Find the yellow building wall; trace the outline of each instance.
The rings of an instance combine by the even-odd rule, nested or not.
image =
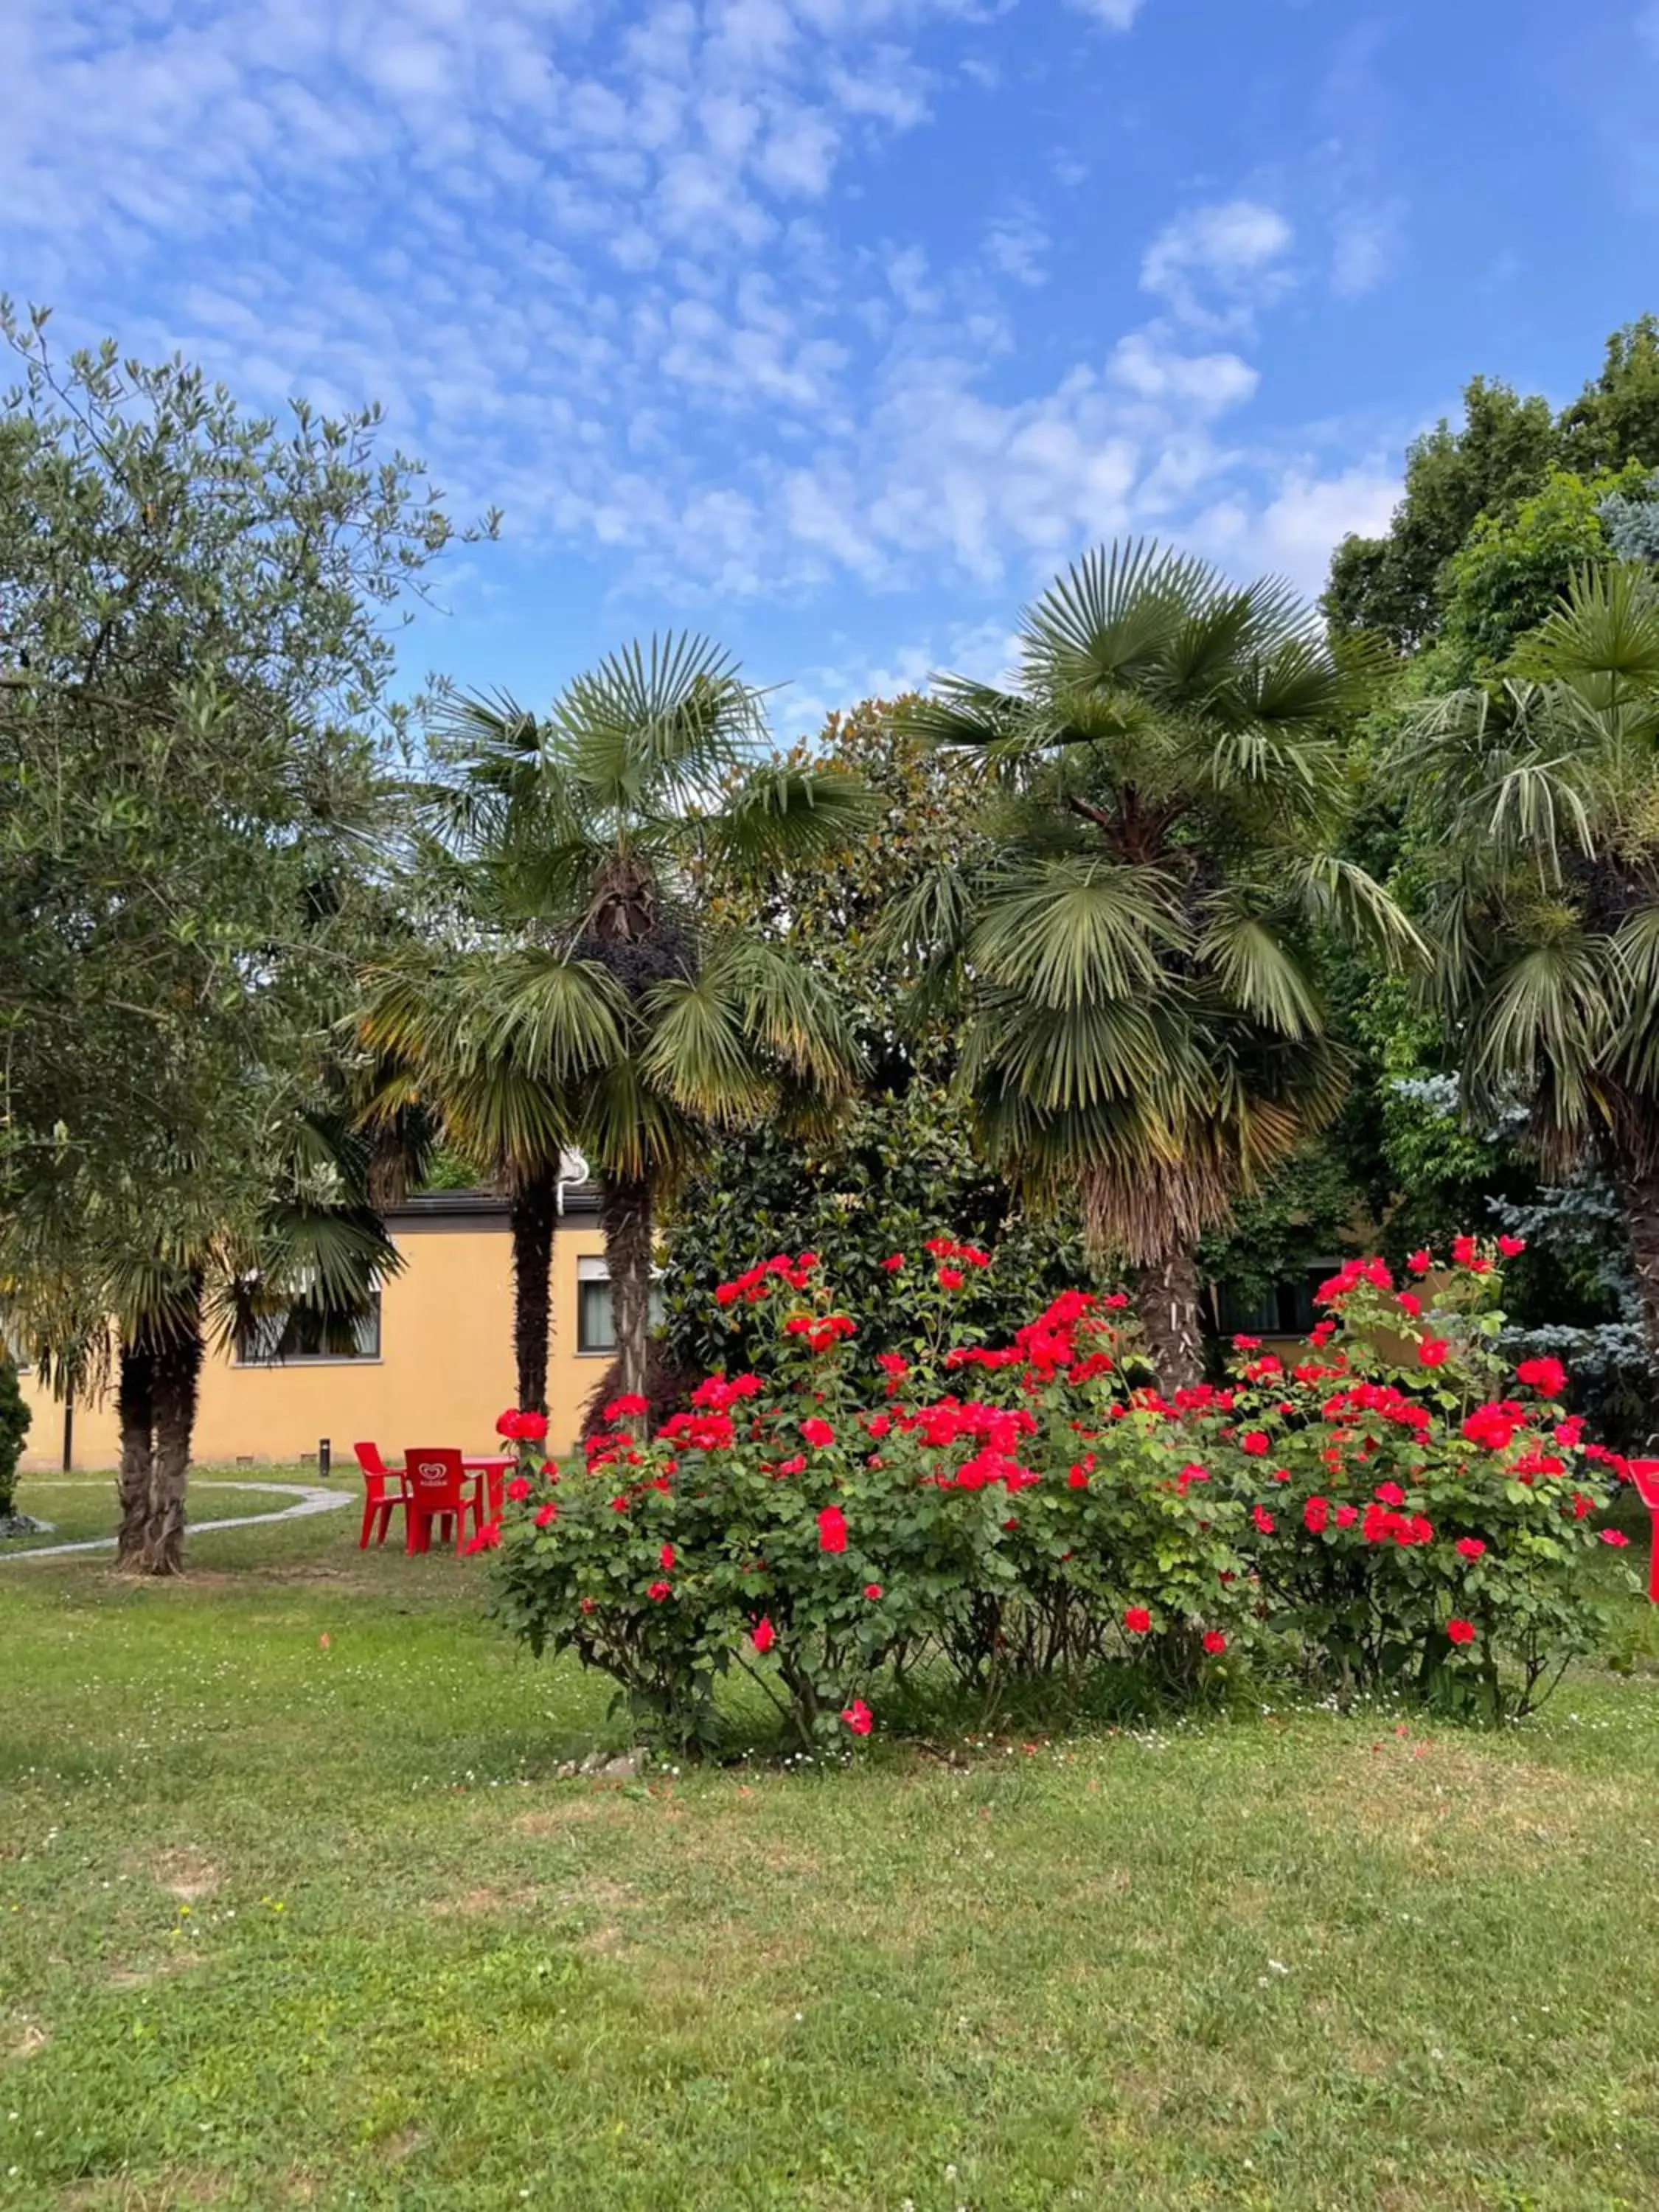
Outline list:
[[[193,1453],[198,1465],[293,1464],[328,1437],[336,1463],[352,1464],[351,1446],[361,1438],[375,1442],[388,1459],[401,1459],[409,1446],[455,1445],[471,1454],[493,1448],[497,1416],[515,1400],[510,1239],[505,1218],[440,1218],[393,1223],[392,1235],[406,1263],[381,1293],[380,1356],[376,1359],[304,1360],[269,1366],[239,1366],[228,1352],[210,1353],[203,1371]],[[562,1452],[575,1442],[583,1410],[611,1356],[576,1352],[577,1261],[603,1254],[602,1237],[591,1217],[565,1217],[555,1237],[549,1382],[550,1446]],[[112,1389],[101,1403],[76,1404],[73,1419],[73,1465],[77,1471],[113,1468],[118,1461],[118,1432]],[[64,1409],[27,1373],[21,1378],[34,1413],[21,1467],[42,1472],[62,1465]]]

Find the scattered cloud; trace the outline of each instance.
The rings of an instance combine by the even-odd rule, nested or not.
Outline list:
[[[1111,30],[1125,33],[1131,27],[1140,12],[1145,0],[1071,0],[1073,6]]]
[[[1030,210],[995,219],[986,234],[985,259],[994,272],[1028,288],[1040,285],[1048,279],[1047,258],[1052,242],[1048,230]]]
[[[1396,204],[1382,206],[1346,210],[1334,224],[1331,276],[1332,289],[1340,298],[1358,299],[1376,289],[1395,272],[1401,254],[1401,211]]]
[[[1291,225],[1279,211],[1258,201],[1240,198],[1191,210],[1172,222],[1155,238],[1142,260],[1141,289],[1163,299],[1170,311],[1187,322],[1218,327],[1247,323],[1254,313],[1280,295],[1292,280],[1283,264],[1294,240]]]
[[[1063,153],[949,224],[926,228],[884,168],[952,102],[979,116],[974,82],[996,82],[982,9],[959,0],[659,0],[624,15],[577,0],[405,0],[390,15],[365,0],[149,0],[124,15],[96,0],[0,0],[13,74],[0,155],[0,238],[18,291],[58,300],[72,340],[115,328],[131,352],[188,351],[259,406],[303,391],[326,409],[381,399],[400,443],[427,454],[461,513],[498,503],[523,551],[589,562],[611,591],[659,605],[820,605],[834,591],[1025,592],[1090,539],[1127,530],[1195,531],[1223,556],[1309,573],[1378,481],[1281,452],[1255,419],[1257,319],[1291,284],[1292,224],[1275,206],[1243,196],[1188,210],[1152,235],[1139,268],[1145,294],[1076,323],[1035,321],[1065,233],[1050,201],[1091,166]],[[918,680],[934,665],[974,665],[972,638],[905,618],[915,647],[868,660],[849,648],[800,679],[814,702]],[[1335,245],[1337,289],[1364,289],[1384,248],[1356,223]],[[1095,21],[1127,32],[1139,0],[1088,0]]]

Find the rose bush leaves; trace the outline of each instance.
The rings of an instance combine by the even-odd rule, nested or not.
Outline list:
[[[1601,1516],[1622,1470],[1559,1405],[1566,1378],[1549,1362],[1506,1379],[1492,1352],[1495,1255],[1461,1239],[1455,1264],[1397,1291],[1381,1261],[1354,1261],[1321,1291],[1324,1317],[1299,1351],[1284,1357],[1241,1338],[1229,1381],[1164,1397],[1138,1382],[1137,1334],[1123,1299],[1067,1291],[1000,1346],[959,1337],[951,1317],[969,1279],[982,1299],[987,1255],[945,1237],[881,1273],[892,1295],[927,1304],[913,1358],[860,1350],[883,1330],[843,1306],[817,1254],[776,1255],[720,1286],[716,1310],[772,1329],[768,1371],[711,1375],[653,1437],[635,1400],[617,1400],[581,1452],[554,1466],[529,1434],[503,1522],[479,1540],[492,1553],[495,1616],[536,1650],[568,1650],[613,1677],[635,1729],[682,1747],[718,1741],[717,1686],[734,1669],[755,1681],[803,1746],[867,1734],[886,1683],[922,1667],[946,1669],[990,1711],[1016,1682],[1078,1687],[1104,1666],[1130,1667],[1163,1692],[1191,1692],[1249,1658],[1346,1694],[1393,1686],[1468,1716],[1523,1712],[1602,1632]]]

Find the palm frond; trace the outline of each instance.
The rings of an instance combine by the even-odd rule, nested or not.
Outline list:
[[[842,771],[805,769],[781,763],[753,771],[706,828],[708,856],[718,866],[739,873],[831,860],[868,836],[881,811],[878,797],[860,779]]]
[[[735,660],[711,639],[672,632],[629,644],[574,679],[555,704],[548,720],[546,746],[551,757],[583,782],[596,806],[622,816],[637,811],[670,813],[692,805],[716,805],[724,780],[749,762],[765,733],[762,696],[740,679]]]
[[[1161,986],[1160,953],[1178,935],[1164,884],[1156,872],[1124,866],[1104,860],[1059,860],[1028,872],[1011,872],[987,885],[981,916],[969,939],[966,954],[972,968],[996,987],[1027,993],[1042,1006],[1081,1008],[1098,1000],[1123,1000]]]

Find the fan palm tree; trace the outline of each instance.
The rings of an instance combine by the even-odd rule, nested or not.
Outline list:
[[[670,635],[620,650],[575,679],[541,720],[501,697],[458,696],[440,734],[453,768],[446,795],[451,847],[487,884],[490,941],[386,965],[370,978],[363,1035],[446,1092],[461,1008],[472,997],[460,1066],[482,1097],[511,1085],[517,1112],[544,1114],[548,1136],[577,1146],[595,1171],[613,1297],[621,1390],[646,1395],[653,1229],[661,1202],[702,1155],[713,1127],[745,1118],[820,1111],[849,1085],[858,1055],[824,979],[723,910],[719,886],[732,877],[836,849],[869,820],[867,796],[852,776],[764,760],[762,701],[719,647],[699,637]]]
[[[1589,1150],[1598,1152],[1622,1197],[1651,1353],[1659,1358],[1659,585],[1645,565],[1617,563],[1578,574],[1559,609],[1529,637],[1504,679],[1425,702],[1406,723],[1392,763],[1413,809],[1414,871],[1425,882],[1425,930],[1435,947],[1434,986],[1462,1052],[1464,1102],[1476,1114],[1523,1102],[1547,1172],[1562,1173]]]
[[[1226,1221],[1232,1199],[1332,1117],[1344,1092],[1345,1057],[1325,1028],[1315,959],[1320,932],[1334,927],[1401,949],[1413,933],[1379,886],[1337,850],[1345,769],[1334,738],[1355,687],[1288,587],[1270,580],[1237,588],[1203,563],[1146,544],[1094,550],[1058,579],[1024,617],[1017,685],[1008,690],[947,676],[911,718],[934,741],[973,748],[987,775],[994,859],[972,874],[939,874],[896,911],[890,926],[953,979],[965,1006],[962,1079],[975,1101],[980,1138],[995,1163],[1036,1196],[1079,1200],[1091,1247],[1130,1264],[1154,1360],[1167,1388],[1201,1372],[1196,1247],[1202,1231]]]

